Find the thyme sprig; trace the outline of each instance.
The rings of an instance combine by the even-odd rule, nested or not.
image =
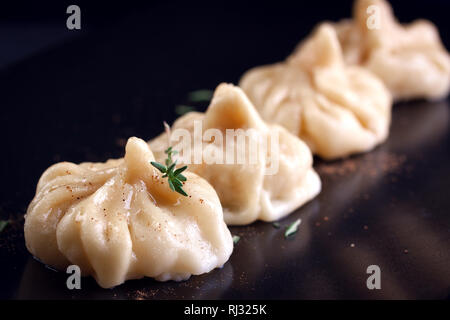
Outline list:
[[[196,90],[189,93],[187,97],[188,104],[181,104],[176,106],[175,109],[175,113],[180,116],[193,111],[197,111],[197,107],[193,105],[198,104],[203,104],[210,101],[213,97],[214,91],[209,90],[205,89],[199,89],[201,90]]]
[[[214,92],[210,90],[205,89],[201,89],[199,90],[193,91],[189,93],[188,97],[189,101],[194,102],[207,102],[211,100],[213,96]]]
[[[183,183],[188,179],[181,173],[188,168],[184,166],[175,170],[176,162],[172,162],[171,158],[174,154],[175,150],[172,150],[172,147],[169,147],[165,152],[168,156],[166,160],[165,159],[166,166],[160,163],[152,161],[151,164],[162,173],[165,174],[161,177],[168,178],[169,187],[174,191],[178,192],[184,196],[188,196],[188,194],[182,189]]]
[[[175,112],[176,114],[181,116],[187,113],[194,111],[196,111],[196,107],[188,105],[177,105],[175,109]]]
[[[301,221],[301,219],[298,219],[295,221],[286,228],[284,236],[286,237],[284,238],[288,238],[295,234],[298,230],[298,226],[300,225]]]
[[[0,220],[0,232],[2,232],[4,228],[8,225],[9,221],[7,220]]]
[[[170,189],[179,193],[184,196],[189,196],[183,189],[183,182],[187,181],[187,178],[181,173],[187,169],[187,165],[176,169],[177,160],[173,161],[172,157],[179,153],[175,150],[170,145],[170,127],[164,121],[165,130],[168,136],[169,146],[164,152],[167,154],[167,158],[165,160],[165,165],[158,162],[152,161],[150,163],[163,174],[162,178],[168,178],[168,181]]]

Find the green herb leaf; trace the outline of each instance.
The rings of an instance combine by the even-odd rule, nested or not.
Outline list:
[[[184,167],[178,168],[178,169],[174,171],[174,176],[176,176],[180,175],[183,171],[187,169],[187,166],[182,166]]]
[[[199,90],[198,90],[190,92],[188,96],[189,101],[194,102],[205,102],[210,101],[213,96],[214,91],[203,89]]]
[[[171,174],[173,174],[173,169],[174,169],[176,165],[176,160],[175,162],[169,165],[167,169],[167,173],[170,175]]]
[[[157,162],[151,162],[152,165],[159,170],[163,174],[162,178],[167,178],[170,189],[179,193],[184,196],[189,196],[183,189],[183,182],[187,181],[187,178],[180,173],[187,169],[187,165],[173,171],[176,167],[177,161],[173,162],[172,156],[178,153],[175,149],[174,151],[171,145],[164,151],[167,155],[167,159],[165,159],[166,166],[163,165]],[[164,124],[167,134],[170,138],[170,128],[165,122]]]
[[[285,234],[284,233],[285,238],[287,238],[292,235],[296,233],[301,222],[301,219],[297,219],[296,221],[289,225],[286,229]]]
[[[279,229],[280,227],[280,223],[278,222],[274,222],[272,225],[273,227]]]
[[[184,196],[188,196],[188,194],[183,190],[181,186],[176,186],[175,189],[176,191]]]
[[[167,170],[165,166],[157,162],[151,162],[152,165],[156,168],[162,173],[166,173]]]
[[[175,108],[175,112],[176,114],[181,116],[187,113],[194,111],[196,111],[196,107],[192,106],[184,105],[177,105]]]
[[[172,146],[169,146],[171,147],[167,147],[169,148],[164,151],[165,154],[170,154],[168,153],[172,152]]]
[[[174,191],[176,191],[175,188],[171,179],[168,179],[169,187]]]
[[[172,178],[172,182],[175,187],[182,187],[182,185],[183,185],[181,181],[176,178],[174,178],[173,180]]]
[[[234,245],[235,244],[237,244],[239,242],[240,238],[241,237],[237,235],[233,235],[232,237]]]
[[[8,225],[9,221],[7,220],[0,220],[0,232],[2,232],[4,228]]]

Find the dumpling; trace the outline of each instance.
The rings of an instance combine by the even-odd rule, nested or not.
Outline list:
[[[187,143],[181,141],[176,147],[181,153],[179,159],[180,163],[189,164],[189,169],[207,180],[216,190],[223,207],[225,222],[230,225],[242,225],[251,223],[256,220],[273,221],[284,217],[317,195],[321,187],[320,179],[312,167],[313,158],[307,145],[278,125],[268,125],[260,117],[249,100],[240,88],[229,84],[222,84],[217,87],[207,113],[191,112],[176,120],[172,127],[172,140],[176,133],[185,131],[187,135],[195,137]],[[165,133],[149,142],[157,160],[162,161],[165,156],[164,151],[168,145]],[[184,153],[190,146],[194,149],[201,144],[203,152],[196,162],[194,153],[188,154]],[[209,155],[227,155],[227,151],[233,154],[232,162],[218,156],[209,160]],[[236,139],[229,139],[227,133],[234,133]],[[239,146],[238,140],[245,141],[245,145]],[[239,153],[243,157],[238,161]],[[265,140],[267,148],[263,148]]]
[[[284,62],[252,69],[245,73],[240,82],[242,88],[266,121],[278,123],[306,142],[314,153],[326,159],[333,159],[347,156],[356,153],[368,151],[384,141],[388,135],[391,116],[392,97],[381,81],[370,72],[358,66],[347,66],[344,62],[340,45],[335,31],[331,25],[326,23],[319,26],[311,36],[299,45],[298,49]]]
[[[47,169],[39,180],[36,194],[27,211],[25,223],[25,239],[28,250],[41,261],[58,269],[64,268],[71,264],[78,265],[84,275],[93,275],[101,287],[109,288],[120,284],[127,280],[148,276],[161,281],[186,279],[190,276],[205,273],[223,265],[229,258],[233,249],[232,237],[223,220],[222,208],[216,192],[205,180],[190,172],[185,173],[187,180],[183,188],[188,193],[188,197],[172,191],[160,173],[150,163],[154,157],[146,142],[134,137],[127,141],[125,158],[101,163],[83,163],[79,165],[66,162],[56,164]]]
[[[335,25],[344,54],[347,63],[358,64],[364,66],[378,76],[386,85],[396,100],[417,98],[438,99],[447,96],[450,86],[450,57],[441,42],[438,31],[431,22],[424,20],[419,20],[407,25],[400,24],[395,18],[388,2],[384,0],[356,0],[353,12],[353,20],[345,20]]]

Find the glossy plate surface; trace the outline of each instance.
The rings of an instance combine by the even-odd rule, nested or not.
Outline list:
[[[450,198],[449,101],[431,102],[415,101],[394,106],[391,134],[388,141],[372,152],[340,161],[326,162],[315,158],[315,166],[322,179],[323,191],[318,197],[280,222],[281,228],[277,229],[269,223],[256,223],[247,227],[234,227],[230,230],[241,237],[230,260],[222,269],[178,283],[174,282],[159,283],[151,279],[133,280],[111,290],[100,289],[92,278],[83,278],[81,291],[69,291],[65,286],[66,274],[53,271],[32,258],[25,248],[23,236],[23,214],[34,193],[38,178],[49,165],[59,161],[103,161],[111,157],[120,157],[127,137],[134,135],[148,140],[162,130],[162,120],[172,121],[176,118],[175,105],[187,103],[186,94],[195,89],[212,89],[222,81],[236,83],[243,72],[251,67],[282,60],[319,19],[308,18],[301,22],[291,19],[263,20],[260,15],[247,16],[229,8],[223,10],[216,16],[209,16],[198,7],[188,15],[174,7],[170,15],[157,9],[135,13],[118,23],[94,31],[0,72],[0,131],[2,139],[0,217],[13,220],[0,235],[0,298],[35,299],[39,298],[128,299],[241,299],[445,298],[450,296]],[[368,265],[378,265],[381,271],[382,290],[368,290],[366,285]],[[303,219],[298,232],[291,240],[283,237],[285,227],[298,218]],[[322,19],[331,17],[324,12]]]

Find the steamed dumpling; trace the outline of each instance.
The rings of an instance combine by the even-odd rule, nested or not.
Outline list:
[[[312,155],[307,145],[278,125],[268,125],[260,117],[249,100],[240,88],[227,84],[222,84],[217,87],[210,105],[206,113],[191,112],[179,118],[172,126],[172,136],[177,129],[184,129],[193,137],[195,129],[195,123],[200,123],[205,134],[209,128],[217,131],[225,137],[227,129],[235,129],[238,137],[245,137],[246,144],[243,151],[246,161],[240,163],[228,164],[218,161],[211,163],[204,160],[194,165],[194,159],[187,157],[180,157],[179,162],[189,164],[189,169],[207,180],[214,187],[218,194],[223,207],[225,222],[230,225],[241,225],[248,224],[257,220],[272,221],[282,218],[314,197],[319,193],[321,186],[320,179],[312,167]],[[277,137],[277,150],[271,148],[254,162],[250,162],[250,154],[257,154],[249,147],[265,140],[270,146],[272,137]],[[167,148],[168,144],[165,133],[149,142],[157,160],[162,162],[166,156],[163,151]],[[219,139],[215,138],[203,139],[203,149],[208,150],[209,154],[219,153],[231,146],[224,138],[222,146],[218,143]],[[245,132],[249,128],[253,134],[245,136]],[[236,144],[232,149],[238,153]]]
[[[447,96],[450,86],[450,57],[441,42],[438,31],[431,22],[424,20],[419,20],[407,25],[400,24],[395,18],[388,2],[384,0],[356,0],[354,5],[353,20],[345,20],[335,25],[339,39],[342,45],[346,63],[357,64],[364,66],[378,76],[386,85],[396,100],[403,99],[419,98],[436,99]],[[379,28],[375,28],[377,24],[376,18],[379,18]]]
[[[391,96],[381,81],[370,72],[358,66],[347,66],[344,62],[340,45],[335,30],[328,24],[321,24],[310,37],[300,44],[297,50],[284,62],[252,69],[241,78],[240,85],[265,120],[280,124],[306,142],[314,153],[326,159],[332,159],[370,150],[387,138],[391,116]]]
[[[39,180],[36,194],[27,211],[25,223],[25,239],[28,250],[41,261],[60,270],[73,263],[79,266],[83,274],[94,276],[101,287],[113,287],[129,279],[152,277],[162,281],[186,279],[190,276],[205,273],[223,265],[228,259],[233,249],[232,237],[223,220],[222,207],[215,191],[206,181],[193,173],[187,172],[184,190],[190,195],[186,197],[172,191],[159,172],[149,162],[155,160],[152,152],[142,139],[129,138],[124,159],[110,160],[105,163],[83,163],[79,165],[66,162],[56,164],[47,169]]]

